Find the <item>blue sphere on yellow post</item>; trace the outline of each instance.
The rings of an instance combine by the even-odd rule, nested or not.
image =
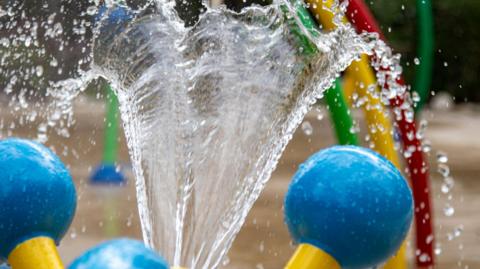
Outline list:
[[[76,193],[72,179],[67,169],[57,156],[51,150],[40,144],[32,141],[20,139],[8,139],[0,141],[0,180],[1,184],[0,193],[0,262],[7,260],[13,269],[32,268],[41,269],[45,268],[54,269],[63,267],[55,245],[59,243],[61,239],[66,232],[73,218],[76,207]]]
[[[411,190],[399,171],[387,159],[368,149],[352,146],[335,146],[315,154],[302,164],[294,176],[285,198],[285,218],[291,234],[295,241],[308,249],[312,247],[320,250],[333,258],[341,268],[347,269],[372,267],[382,263],[395,254],[405,238],[411,225],[413,214],[413,200]]]
[[[121,238],[105,242],[87,251],[73,262],[68,268],[71,269],[169,269],[167,262],[160,256],[140,242],[139,241],[126,238]]]

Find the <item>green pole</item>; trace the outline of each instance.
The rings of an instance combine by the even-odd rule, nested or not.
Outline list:
[[[342,145],[359,145],[357,135],[353,131],[353,120],[339,80],[337,79],[332,87],[325,92],[325,97],[336,135],[338,143]],[[303,47],[303,53],[306,55],[311,55],[317,53],[318,51],[315,45],[311,43],[309,39],[302,34],[298,26],[295,26],[293,20],[289,23],[294,24],[290,27]],[[312,30],[316,27],[316,23],[312,18],[309,12],[300,1],[296,1],[295,6],[298,15],[302,23],[306,29],[314,33]]]
[[[98,194],[103,196],[103,209],[105,217],[105,222],[104,231],[107,236],[112,237],[118,234],[119,228],[116,217],[116,201],[120,187],[125,184],[126,179],[122,172],[117,169],[116,165],[118,149],[118,141],[119,113],[118,109],[119,105],[117,97],[109,84],[105,83],[103,88],[105,96],[105,117],[103,147],[103,153],[102,160],[90,177],[90,183],[96,187]],[[127,7],[116,7],[126,12],[121,19],[125,21],[132,19],[125,9]],[[121,1],[116,4],[126,5],[126,1]],[[97,14],[97,20],[101,14]]]
[[[434,32],[432,8],[431,0],[417,0],[416,2],[418,17],[418,31],[419,39],[418,50],[419,64],[416,68],[416,76],[414,84],[414,90],[419,94],[420,100],[415,107],[415,111],[417,112],[421,111],[429,97],[431,83],[434,54]]]
[[[104,142],[103,165],[110,165],[114,166],[117,160],[118,144],[117,138],[118,136],[118,124],[119,120],[118,117],[119,113],[118,108],[118,100],[110,85],[106,84],[106,113],[105,118],[106,120],[104,130]],[[104,201],[105,227],[105,233],[107,237],[113,237],[117,236],[119,231],[118,222],[115,215],[117,210],[115,195],[111,193],[106,193],[105,197],[106,201]],[[110,192],[117,192],[118,186],[111,186]]]
[[[342,145],[359,145],[357,136],[353,130],[353,122],[350,111],[338,78],[335,82],[334,86],[329,89],[325,93],[325,97],[332,122],[333,122],[334,127],[338,143]]]
[[[104,198],[105,199],[104,204],[105,227],[104,228],[105,235],[110,238],[112,238],[118,236],[120,231],[118,223],[118,219],[116,215],[117,209],[117,203],[115,195],[110,194],[106,194]],[[117,188],[114,185],[113,188]],[[119,191],[117,190],[111,190],[114,191]]]
[[[119,116],[118,107],[118,100],[110,85],[107,85],[106,88],[107,93],[106,98],[106,118],[104,134],[104,147],[103,160],[104,164],[113,164],[116,162],[118,149],[118,144],[117,140],[118,134],[118,114]]]

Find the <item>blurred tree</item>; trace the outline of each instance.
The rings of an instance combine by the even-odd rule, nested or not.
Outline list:
[[[30,86],[24,84],[21,88],[45,88],[44,83],[65,78],[76,72],[80,60],[85,67],[89,62],[88,53],[91,36],[89,25],[93,17],[86,12],[88,7],[94,4],[89,0],[2,0],[0,4],[1,12],[10,10],[14,13],[13,17],[9,15],[0,15],[0,40],[10,46],[0,45],[0,54],[4,59],[0,67],[0,91],[4,90],[6,80],[11,80],[12,76],[6,70],[20,70],[44,64],[43,78],[33,79]],[[480,19],[480,0],[443,0],[432,1],[435,21],[435,61],[432,91],[447,91],[453,94],[457,102],[470,101],[480,102],[480,83],[476,76],[480,71]],[[367,0],[395,51],[402,53],[402,61],[405,71],[405,77],[410,84],[413,80],[417,38],[415,0]],[[17,32],[19,28],[26,29],[35,22],[39,24],[37,35],[39,44],[46,49],[35,52],[29,50],[25,42],[12,45],[12,35],[22,36]],[[178,13],[189,26],[195,23],[203,8],[200,0],[176,0]],[[225,0],[225,4],[231,9],[238,12],[244,7],[254,4],[267,5],[272,0]],[[60,34],[52,38],[45,36],[46,31],[58,23]],[[128,0],[134,4],[144,4],[147,0]],[[59,64],[53,68],[48,64],[54,59]],[[7,60],[13,56],[16,60]],[[21,57],[31,57],[25,60]],[[17,27],[10,27],[13,23]]]
[[[225,0],[224,2],[228,8],[237,11],[235,12],[240,12],[242,8],[255,4],[263,6],[270,4],[271,4],[272,0]]]
[[[440,1],[432,1],[433,6],[435,34],[435,61],[433,75],[432,88],[433,92],[446,91],[452,94],[457,102],[471,101],[480,102],[480,91],[476,90],[480,87],[480,83],[476,76],[480,73],[480,48],[479,44],[480,36],[480,0],[442,0]],[[378,20],[392,46],[398,52],[402,53],[402,60],[407,81],[410,85],[414,78],[414,60],[416,56],[416,44],[417,40],[415,0],[392,0],[388,1],[375,0],[368,1],[375,16]]]
[[[178,13],[180,18],[185,21],[185,26],[190,26],[194,25],[196,21],[198,21],[199,16],[203,11],[205,7],[202,4],[202,0],[192,0],[188,1],[182,0],[176,0],[176,9]],[[240,12],[242,8],[256,4],[263,5],[267,5],[271,3],[271,0],[226,0],[222,2],[224,2],[228,8],[237,12]]]
[[[202,4],[202,0],[192,0],[188,1],[182,0],[175,0],[176,2],[176,9],[180,18],[184,21],[186,26],[192,26],[198,21],[199,15],[203,12],[204,8]]]
[[[9,11],[0,16],[0,54],[3,59],[0,63],[0,92],[21,91],[26,99],[43,97],[45,90],[51,81],[56,81],[70,77],[77,72],[79,68],[87,67],[91,35],[87,27],[91,20],[90,16],[85,12],[91,4],[88,0],[76,1],[38,0],[23,1],[19,0],[8,0],[0,2],[0,10]]]
[[[433,5],[435,34],[435,60],[431,90],[435,92],[446,91],[452,94],[457,102],[471,101],[480,102],[480,92],[476,89],[480,87],[480,83],[476,76],[480,71],[480,30],[480,19],[480,0],[443,0],[441,1],[432,1]],[[415,72],[415,59],[417,55],[417,18],[415,0],[392,0],[388,1],[380,0],[365,0],[370,6],[372,11],[382,27],[384,32],[393,48],[402,55],[402,62],[405,72],[405,76],[409,84],[413,83]],[[270,4],[272,0],[224,0],[227,7],[238,12],[244,7],[254,4],[265,5]]]

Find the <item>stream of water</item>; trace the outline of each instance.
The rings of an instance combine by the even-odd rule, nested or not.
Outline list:
[[[313,40],[328,49],[312,57],[304,57],[293,35],[285,22],[286,18],[278,3],[266,8],[254,7],[237,14],[220,8],[207,10],[193,28],[184,28],[169,3],[157,4],[158,13],[140,18],[133,23],[119,27],[120,33],[108,36],[100,31],[94,51],[94,70],[112,82],[119,98],[122,116],[137,182],[137,195],[144,236],[148,244],[159,250],[173,265],[191,268],[216,268],[228,250],[251,207],[263,188],[292,134],[312,104],[365,45],[359,39],[340,31]],[[333,38],[336,42],[336,48],[328,46]]]

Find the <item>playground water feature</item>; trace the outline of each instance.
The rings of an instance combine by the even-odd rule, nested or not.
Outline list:
[[[363,52],[377,54],[373,65],[379,71],[379,85],[390,84],[389,91],[383,91],[377,98],[388,100],[404,94],[406,89],[395,84],[395,78],[401,73],[396,56],[381,42],[370,36],[359,36],[348,26],[337,20],[338,29],[328,34],[300,29],[321,51],[314,57],[305,57],[298,45],[288,22],[294,20],[301,25],[294,8],[288,2],[278,1],[266,8],[250,8],[241,14],[235,14],[222,8],[208,8],[194,27],[185,28],[175,13],[173,2],[157,0],[154,14],[142,16],[139,10],[137,20],[118,27],[117,32],[104,32],[98,27],[92,55],[86,57],[86,62],[94,60],[75,77],[55,83],[48,91],[54,100],[49,107],[40,109],[48,114],[49,121],[39,125],[39,140],[45,142],[47,126],[67,136],[73,113],[71,102],[91,80],[100,76],[106,78],[113,86],[118,96],[127,138],[137,182],[137,193],[144,237],[148,244],[156,248],[173,264],[190,268],[212,268],[219,264],[241,226],[247,213],[268,179],[289,139],[309,108],[345,67]],[[29,75],[42,77],[41,68],[34,68]],[[19,94],[19,102],[12,101],[12,106],[25,106]],[[285,16],[280,5],[288,6],[289,14]]]
[[[342,54],[339,49],[311,58],[303,57],[291,40],[295,38],[289,31],[282,12],[277,5],[265,9],[253,8],[240,15],[218,9],[209,9],[192,29],[184,28],[183,23],[171,14],[173,7],[166,4],[160,4],[159,14],[149,18],[143,18],[124,29],[122,33],[110,37],[100,34],[95,45],[94,69],[110,80],[117,92],[136,177],[144,238],[176,265],[191,268],[210,268],[218,265],[274,168],[279,156],[307,109],[335,75],[353,59],[354,55]],[[340,47],[361,47],[355,44],[349,44],[345,34],[339,41]]]

